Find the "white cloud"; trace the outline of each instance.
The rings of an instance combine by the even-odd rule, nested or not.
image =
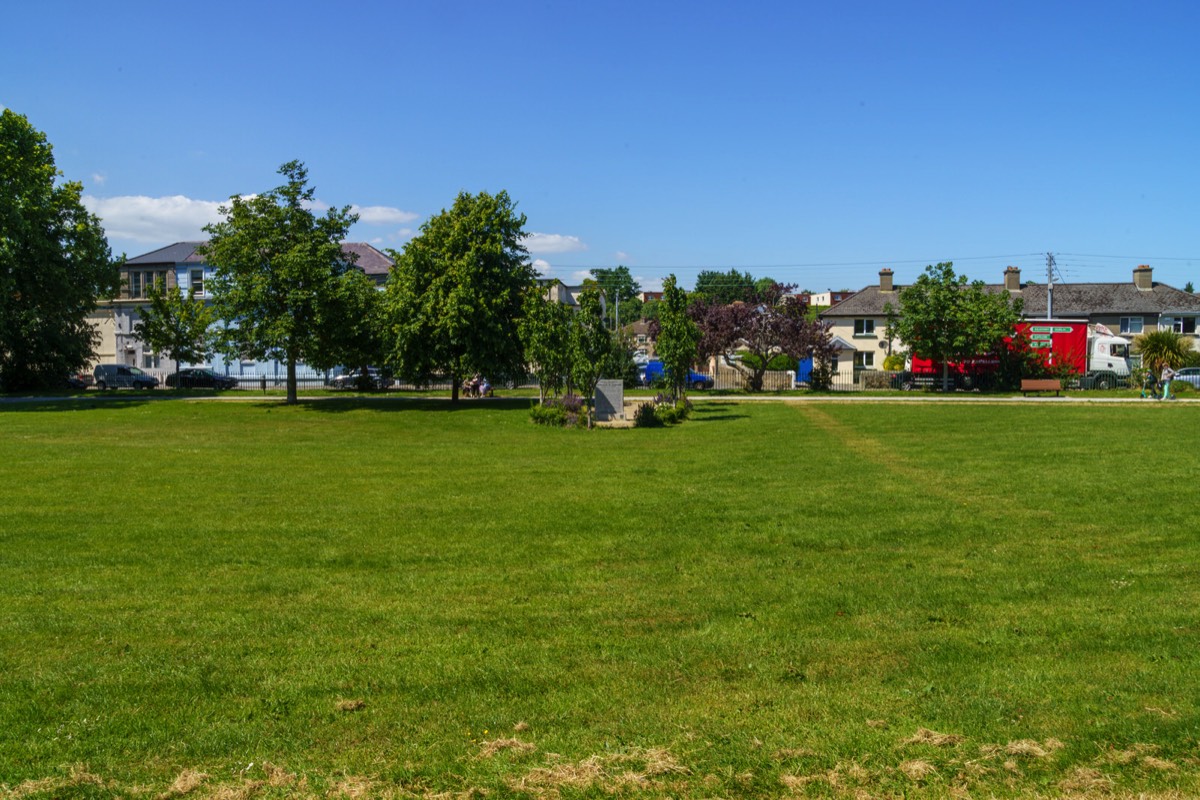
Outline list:
[[[157,243],[205,239],[202,227],[221,220],[218,209],[222,202],[191,199],[181,195],[155,198],[143,196],[124,196],[101,198],[86,195],[81,199],[86,208],[100,219],[108,237],[139,242]]]
[[[571,283],[576,284],[582,284],[584,281],[592,278],[591,272],[588,270],[579,270],[570,274],[572,279]]]
[[[652,277],[634,276],[634,280],[641,286],[642,291],[662,291],[662,277]]]
[[[629,254],[623,251],[617,251],[615,254],[616,260],[619,262],[624,262],[630,260]]]
[[[527,249],[532,253],[548,254],[578,252],[586,250],[588,246],[575,236],[556,234],[533,233],[528,233],[524,243]]]
[[[353,212],[358,214],[360,223],[373,224],[401,224],[411,222],[419,218],[418,214],[387,206],[362,206],[352,205],[351,208]]]
[[[549,262],[543,259],[535,259],[532,263],[533,268],[541,275],[544,277],[552,277],[553,267]]]
[[[107,178],[104,174],[96,172],[98,173],[92,173],[91,178],[93,182],[98,185],[103,185],[106,181]]]

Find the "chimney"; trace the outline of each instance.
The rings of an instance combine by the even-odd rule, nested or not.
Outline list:
[[[1137,289],[1141,291],[1149,291],[1153,289],[1152,268],[1148,265],[1140,265],[1133,270],[1133,281]]]
[[[879,274],[880,278],[880,291],[889,293],[894,291],[893,284],[893,271],[888,268],[881,269]]]
[[[1004,287],[1006,291],[1011,292],[1021,291],[1020,268],[1013,266],[1008,266],[1004,273]]]

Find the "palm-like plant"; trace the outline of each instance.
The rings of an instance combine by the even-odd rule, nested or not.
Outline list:
[[[1191,347],[1190,343],[1181,335],[1169,329],[1161,329],[1140,334],[1133,340],[1132,351],[1141,355],[1142,365],[1157,374],[1164,366],[1177,367],[1183,364]]]

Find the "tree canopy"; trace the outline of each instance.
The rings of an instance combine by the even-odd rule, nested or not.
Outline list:
[[[1010,336],[1021,315],[1022,301],[1011,299],[1007,292],[989,292],[982,281],[968,282],[966,276],[956,274],[951,262],[930,265],[914,283],[899,292],[899,311],[889,306],[888,335],[898,337],[914,355],[942,363],[944,388],[949,386],[948,364],[999,350],[1005,336]]]
[[[604,325],[598,287],[589,286],[579,295],[579,309],[572,318],[569,337],[571,376],[574,383],[588,401],[588,427],[592,427],[594,416],[594,395],[596,386],[606,370],[611,367],[613,344],[613,337]]]
[[[704,301],[711,305],[722,305],[740,301],[753,300],[757,289],[756,280],[749,272],[743,273],[731,268],[727,273],[713,270],[703,270],[698,273],[694,288],[691,294],[692,301]]]
[[[87,317],[101,298],[112,296],[119,288],[119,263],[114,260],[99,220],[84,209],[80,182],[59,183],[52,149],[44,134],[31,126],[26,117],[7,109],[0,113],[0,382],[7,390],[56,386],[70,373],[81,369],[93,356],[97,334]]]
[[[704,299],[692,305],[689,312],[698,325],[702,334],[699,346],[700,357],[720,356],[725,365],[740,373],[751,391],[761,391],[765,374],[773,358],[782,354],[794,362],[811,355],[818,361],[827,361],[831,356],[829,331],[825,324],[809,318],[805,306],[789,297],[792,287],[774,282],[766,291],[750,290],[745,301],[718,303]],[[746,360],[737,357],[740,352],[754,357]]]
[[[590,273],[595,284],[603,291],[607,301],[605,305],[605,315],[615,329],[619,320],[633,321],[639,318],[642,304],[637,295],[641,290],[640,284],[634,280],[627,266],[618,266],[614,268],[592,268]]]
[[[676,400],[685,393],[687,385],[688,371],[697,358],[701,333],[696,323],[688,314],[687,294],[678,286],[675,275],[671,274],[663,282],[663,297],[659,303],[657,320],[652,325],[652,330],[655,334],[655,351],[672,383]]]
[[[416,382],[426,382],[439,375],[452,381],[452,401],[458,401],[459,385],[464,377],[479,372],[497,381],[525,374],[524,351],[518,329],[524,297],[533,288],[536,275],[523,244],[526,216],[519,214],[506,191],[493,195],[460,193],[451,208],[423,223],[420,234],[409,242],[401,253],[391,252],[396,263],[389,277],[387,295],[391,359],[400,374]]]
[[[315,189],[308,185],[308,171],[300,161],[291,161],[279,167],[287,182],[272,190],[246,198],[236,196],[218,210],[226,219],[204,227],[211,240],[199,250],[216,269],[213,294],[216,312],[226,325],[221,334],[222,349],[230,354],[282,360],[287,365],[287,403],[296,403],[296,362],[319,362],[330,335],[321,327],[332,322],[339,278],[351,268],[354,256],[343,252],[340,244],[357,218],[348,207],[330,209],[321,217],[312,212]]]
[[[207,358],[212,348],[211,328],[215,320],[212,308],[202,299],[187,295],[174,288],[170,289],[157,282],[149,290],[150,306],[142,311],[141,318],[136,327],[136,335],[154,351],[168,357],[176,362],[175,370],[178,375],[180,362],[197,363]]]
[[[519,333],[524,346],[526,362],[538,380],[540,401],[544,403],[549,394],[560,395],[565,388],[570,372],[570,347],[569,334],[571,322],[571,312],[564,304],[548,299],[542,292],[530,291],[525,298],[522,317],[519,322]]]

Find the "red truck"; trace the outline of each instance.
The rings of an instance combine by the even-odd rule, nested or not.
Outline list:
[[[1129,344],[1126,339],[1114,335],[1103,325],[1090,324],[1085,320],[1025,320],[1016,324],[1014,333],[1025,341],[1034,352],[1040,354],[1044,365],[1058,367],[1066,365],[1068,371],[1078,376],[1084,388],[1109,389],[1128,382],[1130,374]],[[996,355],[988,354],[961,362],[950,362],[947,371],[953,385],[964,388],[987,385],[998,369],[1000,360]],[[910,386],[938,386],[942,379],[942,366],[940,362],[912,357]],[[1005,344],[1010,347],[1014,338],[1008,338]]]

